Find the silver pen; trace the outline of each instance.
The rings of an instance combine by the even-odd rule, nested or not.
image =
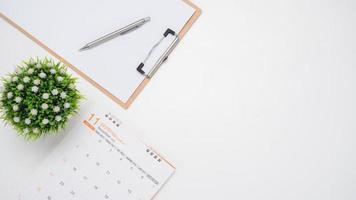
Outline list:
[[[100,45],[106,42],[119,36],[127,33],[135,29],[140,27],[151,20],[150,16],[145,18],[141,19],[126,26],[108,34],[101,37],[91,42],[86,44],[85,46],[78,50],[81,51],[88,50],[92,48]]]

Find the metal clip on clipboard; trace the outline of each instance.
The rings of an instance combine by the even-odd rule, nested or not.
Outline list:
[[[148,78],[152,78],[153,76],[164,62],[168,59],[168,57],[172,52],[179,42],[179,38],[177,34],[172,30],[168,28],[163,35],[163,36],[153,47],[148,54],[144,61],[138,65],[140,66],[137,67],[137,71]],[[148,60],[153,52],[168,35],[172,34],[175,38],[174,39],[169,46],[164,52],[161,57],[157,60],[153,67],[146,73],[143,69],[147,60]]]

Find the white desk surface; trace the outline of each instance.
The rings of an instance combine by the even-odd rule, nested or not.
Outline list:
[[[150,143],[162,152],[177,168],[177,172],[158,196],[157,200],[207,199],[282,200],[347,200],[356,199],[356,41],[356,2],[352,0],[291,0],[251,1],[229,0],[220,1],[194,0],[203,10],[203,15],[184,39],[168,61],[160,70],[127,112],[128,117],[143,130]],[[34,142],[25,142],[11,132],[0,132],[0,199],[10,200],[16,185],[31,172],[61,138],[61,135]],[[26,38],[0,20],[0,74],[11,65],[30,56],[46,55],[46,53]]]

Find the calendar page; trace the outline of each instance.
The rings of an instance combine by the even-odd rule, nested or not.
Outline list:
[[[23,200],[116,200],[147,200],[152,199],[174,172],[175,168],[172,166],[154,150],[139,140],[135,135],[131,133],[131,129],[112,110],[98,109],[91,109],[91,111],[79,114],[79,122],[70,129],[68,134],[33,176],[26,188],[22,191],[18,199]]]

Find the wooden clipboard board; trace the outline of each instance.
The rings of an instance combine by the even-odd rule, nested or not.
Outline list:
[[[2,13],[0,11],[0,17],[16,29],[21,32],[30,39],[45,50],[50,54],[62,62],[69,67],[87,81],[89,82],[111,99],[125,109],[128,109],[144,88],[150,80],[149,78],[145,78],[141,83],[135,90],[126,102],[124,102],[115,96],[109,91],[103,87],[95,81],[64,58],[52,50],[42,42],[36,38],[28,32],[13,21]],[[192,7],[195,11],[191,18],[187,22],[177,36],[182,40],[183,38],[201,14],[201,9],[194,4],[189,0],[183,0],[183,2]]]

